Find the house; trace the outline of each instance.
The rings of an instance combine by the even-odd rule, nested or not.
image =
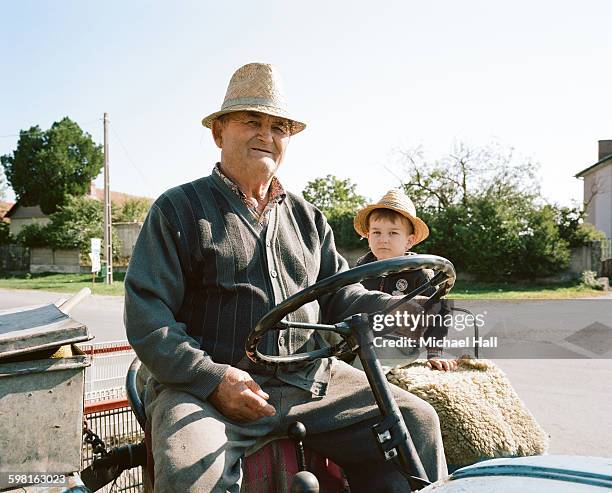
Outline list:
[[[38,205],[30,206],[23,206],[18,201],[11,205],[10,209],[6,212],[5,217],[10,219],[10,224],[9,228],[10,234],[14,237],[22,230],[24,226],[35,223],[44,226],[50,222],[50,217],[42,212]],[[121,242],[119,255],[123,257],[129,257],[134,245],[142,224],[140,223],[114,223],[113,227],[117,233]],[[121,207],[127,200],[143,198],[152,202],[150,198],[136,196],[125,193],[111,191],[111,201],[114,207]],[[104,190],[96,187],[92,181],[87,197],[100,201],[104,201]]]
[[[592,224],[598,229],[604,232],[608,238],[612,238],[612,140],[599,140],[598,161],[580,172],[574,177],[583,179],[583,199],[586,209],[586,214],[585,221]]]
[[[17,200],[6,213],[4,217],[10,220],[9,230],[11,235],[14,237],[22,230],[24,226],[35,223],[44,226],[50,222],[49,216],[43,213],[38,205],[32,206],[22,206]]]

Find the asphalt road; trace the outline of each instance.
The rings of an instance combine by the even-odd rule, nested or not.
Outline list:
[[[516,360],[504,359],[496,362],[507,374],[516,390],[538,421],[551,436],[550,454],[573,454],[612,457],[612,426],[610,426],[612,410],[612,359],[562,359]],[[93,296],[86,299],[73,311],[72,317],[88,325],[91,334],[95,336],[94,342],[105,342],[125,339],[125,331],[123,323],[123,298],[114,296]],[[19,290],[0,290],[0,310],[55,301],[69,295],[59,293]]]

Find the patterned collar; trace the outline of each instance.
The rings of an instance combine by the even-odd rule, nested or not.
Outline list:
[[[268,194],[269,198],[264,210],[260,213],[257,210],[248,199],[247,197],[233,181],[223,173],[219,162],[214,165],[213,172],[220,177],[229,188],[240,197],[241,201],[245,204],[250,212],[257,221],[265,225],[267,223],[270,211],[278,204],[282,202],[286,197],[286,193],[279,180],[273,175]]]

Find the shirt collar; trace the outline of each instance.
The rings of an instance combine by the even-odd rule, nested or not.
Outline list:
[[[236,194],[247,207],[252,214],[259,220],[261,220],[266,217],[272,208],[277,204],[281,203],[286,198],[286,193],[282,185],[276,176],[273,176],[271,181],[268,195],[269,197],[268,201],[261,215],[252,205],[248,200],[246,195],[233,180],[223,173],[220,161],[214,165],[213,172],[220,177],[225,184]]]

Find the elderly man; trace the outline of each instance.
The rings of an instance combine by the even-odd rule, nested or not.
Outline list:
[[[245,338],[260,318],[280,301],[317,281],[347,269],[347,263],[336,251],[332,232],[321,212],[296,195],[286,192],[275,175],[285,156],[290,137],[306,127],[288,113],[276,70],[271,65],[252,63],[238,69],[231,79],[221,110],[203,118],[222,154],[211,175],[168,190],[154,202],[137,242],[126,277],[125,322],[129,341],[152,375],[146,387],[145,405],[152,430],[153,455],[155,463],[155,492],[238,492],[241,480],[241,457],[271,437],[283,435],[291,422],[301,420],[308,429],[306,445],[334,460],[344,468],[353,492],[407,491],[407,482],[390,464],[383,462],[370,429],[378,413],[364,373],[334,358],[319,360],[300,369],[271,371],[250,362],[244,354]],[[438,479],[446,470],[438,418],[431,405],[397,388],[393,389],[430,481]],[[388,305],[391,296],[366,290],[360,285],[351,285],[301,308],[291,316],[292,321],[334,322],[352,314]],[[313,349],[324,343],[320,335],[301,328],[269,333],[262,345],[269,354],[286,354]]]

